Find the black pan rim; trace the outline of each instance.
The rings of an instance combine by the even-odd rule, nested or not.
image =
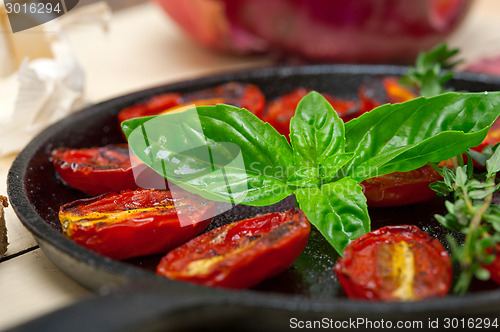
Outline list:
[[[8,173],[8,194],[12,205],[19,218],[37,240],[45,241],[72,257],[98,269],[103,269],[111,273],[119,273],[132,280],[146,280],[179,290],[184,288],[187,292],[198,291],[216,296],[236,297],[243,300],[300,312],[330,312],[350,314],[354,311],[360,313],[400,314],[433,312],[433,313],[453,311],[465,313],[472,308],[490,309],[496,304],[500,309],[500,289],[496,291],[470,294],[463,296],[450,295],[444,298],[433,299],[410,303],[357,301],[345,298],[336,298],[329,300],[319,300],[295,296],[271,294],[252,291],[232,291],[207,288],[168,280],[127,264],[101,256],[75,244],[50,227],[37,213],[28,200],[24,182],[27,166],[34,152],[41,148],[44,142],[61,127],[69,123],[83,119],[87,114],[105,111],[109,105],[120,103],[127,105],[133,102],[161,92],[180,90],[199,85],[208,85],[231,80],[251,79],[253,77],[266,77],[270,78],[278,76],[347,73],[365,73],[369,75],[399,75],[406,72],[407,67],[388,65],[307,65],[305,66],[288,66],[268,67],[228,73],[173,83],[151,88],[114,98],[86,108],[50,126],[34,138],[18,155]],[[457,73],[455,79],[483,82],[500,86],[500,78],[482,74],[466,73]]]

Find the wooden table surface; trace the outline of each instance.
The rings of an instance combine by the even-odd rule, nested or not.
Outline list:
[[[191,42],[154,4],[130,1],[135,6],[114,12],[109,33],[105,33],[97,27],[73,27],[67,31],[68,38],[86,73],[86,97],[89,102],[99,102],[115,96],[161,84],[208,75],[214,73],[268,65],[271,61],[261,57],[239,57],[217,53],[203,48]],[[37,246],[31,235],[20,222],[12,209],[7,208],[6,217],[10,245],[6,255],[0,258],[0,330],[16,325],[93,295],[88,291],[59,271]],[[461,28],[449,40],[449,45],[462,48],[463,55],[469,63],[483,56],[500,56],[500,0],[477,0],[472,11]],[[6,194],[6,176],[15,155],[0,158],[0,194]],[[109,1],[116,5],[120,1]]]

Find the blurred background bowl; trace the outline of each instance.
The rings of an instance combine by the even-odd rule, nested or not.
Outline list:
[[[399,63],[411,63],[420,50],[426,50],[444,40],[459,26],[471,6],[472,0],[294,0],[153,0],[191,36],[198,42],[211,48],[240,54],[269,53],[285,58],[300,58],[314,62]]]

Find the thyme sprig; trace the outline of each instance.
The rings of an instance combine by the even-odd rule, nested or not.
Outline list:
[[[435,215],[436,220],[449,230],[458,231],[464,235],[465,239],[462,246],[450,233],[447,237],[452,253],[452,258],[460,268],[460,273],[453,289],[455,293],[464,294],[469,287],[473,277],[482,280],[487,280],[491,277],[485,266],[490,265],[495,259],[495,248],[500,242],[500,208],[497,204],[493,204],[493,194],[500,189],[500,183],[496,183],[496,176],[500,169],[500,149],[496,149],[492,155],[485,162],[486,174],[476,175],[473,171],[473,166],[470,157],[468,164],[459,166],[454,171],[443,167],[442,172],[444,180],[431,184],[431,188],[440,195],[453,195],[453,201],[446,201],[445,205],[448,212],[445,216]]]

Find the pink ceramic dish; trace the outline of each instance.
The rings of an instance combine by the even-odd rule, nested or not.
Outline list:
[[[357,0],[353,1],[339,0],[154,0],[191,36],[198,42],[211,48],[243,54],[267,52],[277,53],[289,57],[302,57],[310,61],[356,62],[373,63],[392,62],[403,63],[412,61],[419,51],[427,49],[442,41],[455,30],[468,12],[472,0]]]

